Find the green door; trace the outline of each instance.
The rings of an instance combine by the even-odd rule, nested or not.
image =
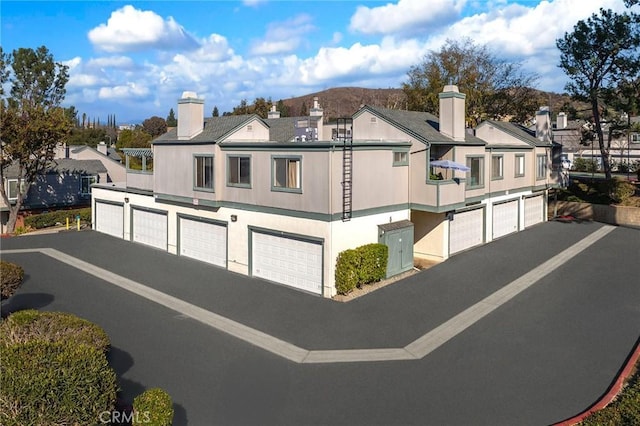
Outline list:
[[[413,268],[413,226],[406,226],[406,227],[384,231],[379,238],[380,243],[387,245],[389,250],[387,269],[387,278],[409,270]],[[384,230],[384,225],[380,227]]]

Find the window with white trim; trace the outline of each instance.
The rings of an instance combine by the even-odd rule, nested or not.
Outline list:
[[[195,171],[194,176],[194,189],[212,191],[214,187],[213,164],[214,157],[211,155],[196,155],[194,158],[194,167]]]
[[[17,179],[8,179],[7,182],[7,194],[8,198],[10,201],[17,200],[18,196],[19,180]]]

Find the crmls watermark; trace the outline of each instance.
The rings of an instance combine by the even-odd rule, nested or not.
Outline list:
[[[99,414],[99,420],[101,424],[129,424],[133,423],[140,424],[140,423],[145,424],[151,422],[150,414],[148,411],[140,412],[130,411],[132,412],[120,411],[105,411]]]

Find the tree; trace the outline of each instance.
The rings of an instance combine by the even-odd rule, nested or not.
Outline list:
[[[150,141],[152,140],[152,136],[141,128],[137,128],[132,130],[126,129],[121,132],[118,138],[117,144],[117,148],[121,149],[124,148],[147,148],[151,147]]]
[[[20,48],[6,55],[0,46],[0,63],[2,71],[0,75],[0,86],[10,86],[10,93],[7,97],[3,88],[1,92],[2,97],[0,104],[0,132],[2,139],[0,150],[0,194],[5,204],[9,207],[8,232],[13,232],[18,214],[31,184],[46,170],[48,163],[54,156],[54,150],[57,144],[65,140],[72,128],[72,122],[69,116],[60,105],[66,94],[65,86],[68,80],[68,67],[54,61],[53,57],[44,45],[35,50],[28,48]],[[5,186],[7,169],[12,164],[17,167],[20,182],[16,187],[16,199],[14,204],[10,203]]]
[[[407,108],[411,110],[438,113],[439,105],[439,94],[445,85],[456,84],[461,92],[466,95],[466,111],[468,124],[473,126],[485,119],[508,119],[522,123],[538,109],[538,97],[532,87],[537,79],[536,75],[524,72],[520,63],[508,62],[497,57],[485,46],[476,45],[471,39],[466,38],[461,41],[447,40],[440,51],[433,51],[426,55],[421,63],[410,68],[407,83],[403,83],[402,88],[407,98]]]
[[[218,117],[219,115],[219,111],[217,106],[214,106],[212,113],[212,117]]]
[[[637,80],[640,70],[640,15],[626,12],[619,14],[610,10],[600,9],[599,15],[594,13],[590,18],[578,22],[571,33],[565,33],[564,37],[555,41],[561,55],[559,66],[571,80],[564,86],[573,99],[590,103],[594,130],[599,146],[604,171],[607,179],[611,179],[610,150],[610,139],[605,145],[603,126],[603,114],[614,93],[626,94],[630,93],[625,87],[631,82]]]
[[[283,100],[278,100],[276,109],[280,112],[280,117],[289,117],[290,115],[290,108],[286,105],[285,104]]]
[[[154,138],[163,134],[167,132],[167,125],[166,121],[162,118],[157,116],[153,116],[144,120],[142,124],[143,130],[149,134],[153,138]]]
[[[177,121],[173,108],[171,108],[167,117],[166,122],[166,126],[169,127],[177,127]]]

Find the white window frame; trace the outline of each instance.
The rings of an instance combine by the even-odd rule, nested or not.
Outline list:
[[[18,196],[18,193],[19,185],[21,181],[20,179],[7,179],[6,193],[9,201],[13,201],[17,200]],[[11,191],[12,183],[15,183],[15,196],[11,197]]]

